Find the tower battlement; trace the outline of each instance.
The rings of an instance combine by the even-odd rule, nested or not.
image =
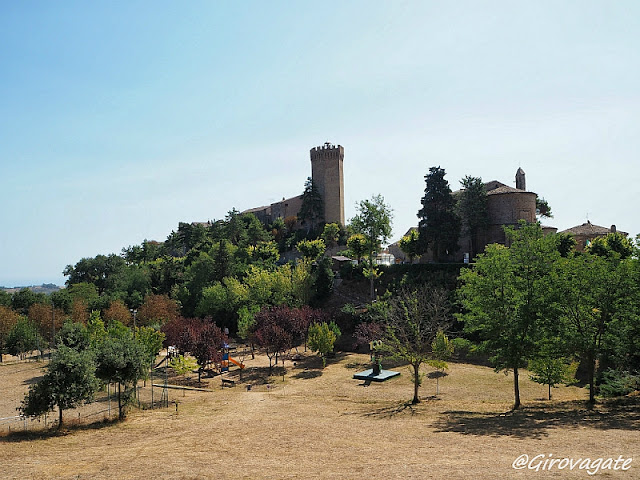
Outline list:
[[[315,160],[321,160],[327,158],[334,158],[339,157],[343,159],[344,157],[344,148],[340,145],[334,145],[327,141],[324,145],[315,147],[310,150],[311,159],[312,163]]]

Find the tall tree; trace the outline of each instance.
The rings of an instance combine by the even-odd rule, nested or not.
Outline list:
[[[351,219],[351,227],[355,233],[365,235],[367,246],[367,251],[369,258],[369,268],[374,269],[374,257],[380,252],[383,243],[387,242],[392,232],[392,221],[393,215],[391,207],[385,203],[383,196],[379,194],[372,196],[371,200],[364,200],[358,203],[356,207],[358,214]],[[374,281],[374,275],[370,275],[370,291],[372,300],[375,296]]]
[[[123,419],[126,413],[125,409],[128,401],[138,380],[144,376],[148,367],[147,360],[147,355],[143,346],[135,340],[132,331],[116,322],[109,329],[107,334],[97,346],[96,351],[96,376],[105,382],[117,384],[119,414],[119,418]]]
[[[404,289],[390,301],[390,308],[387,315],[385,328],[382,338],[382,344],[378,349],[382,354],[394,357],[408,362],[412,370],[414,391],[412,404],[420,403],[419,388],[422,378],[420,367],[434,356],[433,347],[438,333],[448,330],[452,321],[447,292],[441,289],[423,287],[417,290]]]
[[[425,178],[426,186],[424,195],[421,201],[422,206],[417,215],[419,219],[419,229],[421,248],[421,253],[425,253],[431,249],[435,261],[442,261],[459,249],[458,242],[460,231],[460,219],[455,211],[455,202],[448,182],[445,178],[445,170],[439,167],[431,167]]]
[[[480,177],[465,176],[461,182],[462,190],[460,191],[457,206],[457,210],[461,220],[462,233],[469,236],[471,244],[470,259],[473,259],[479,252],[479,236],[488,223],[488,217],[487,196],[485,186]]]
[[[79,283],[91,283],[97,288],[99,295],[105,292],[114,276],[122,272],[126,267],[126,262],[124,258],[114,254],[107,255],[98,255],[93,258],[84,258],[77,262],[74,266],[69,265],[64,269],[63,274],[68,277],[66,283],[68,286]]]
[[[367,248],[371,266],[373,263],[373,259],[380,250],[383,243],[387,242],[391,235],[392,231],[392,223],[393,215],[391,207],[385,203],[383,196],[379,194],[372,196],[371,200],[362,200],[356,206],[357,214],[351,220],[351,226],[354,232],[364,235],[367,241]]]
[[[552,278],[555,295],[555,304],[559,309],[559,315],[573,353],[577,354],[586,362],[589,381],[589,403],[595,403],[596,383],[596,366],[606,348],[606,342],[614,332],[613,325],[623,334],[629,324],[637,323],[637,306],[640,299],[637,283],[634,278],[633,265],[630,260],[613,259],[594,255],[576,255],[563,259],[555,265]]]
[[[527,366],[527,361],[537,356],[545,319],[552,318],[550,295],[552,290],[549,280],[549,274],[554,263],[559,257],[556,237],[544,237],[540,225],[521,222],[519,229],[505,228],[511,247],[507,248],[497,244],[489,245],[484,253],[477,257],[474,268],[462,270],[460,278],[463,283],[460,290],[462,303],[466,312],[460,317],[465,323],[465,331],[479,336],[482,350],[490,354],[496,371],[514,371],[514,409],[520,408],[519,371]]]
[[[320,223],[324,221],[324,202],[320,194],[311,177],[308,177],[305,183],[304,190],[302,196],[302,204],[298,214],[298,218],[305,227],[308,233],[316,230]]]

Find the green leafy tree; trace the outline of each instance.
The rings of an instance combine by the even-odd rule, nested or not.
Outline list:
[[[370,280],[370,297],[372,301],[376,299],[376,292],[374,287],[375,281],[381,277],[383,273],[377,266],[373,265],[374,266],[368,267],[363,268],[363,273],[364,277]]]
[[[262,265],[266,268],[271,268],[275,267],[275,264],[279,258],[279,251],[276,243],[272,241],[260,241],[255,246],[251,245],[248,248],[249,257],[251,258],[252,262]]]
[[[481,178],[477,177],[465,176],[461,182],[462,189],[459,194],[457,206],[457,212],[461,220],[461,232],[470,237],[471,245],[470,258],[473,259],[479,252],[480,239],[479,236],[488,224],[488,211],[486,190]]]
[[[5,305],[0,305],[0,362],[3,362],[3,354],[7,353],[7,341],[9,334],[20,318],[17,312]]]
[[[465,312],[460,318],[465,322],[465,331],[478,336],[480,340],[479,348],[491,355],[496,371],[514,371],[514,409],[520,408],[519,370],[527,366],[527,361],[537,356],[545,319],[552,318],[550,295],[553,290],[548,278],[552,267],[559,257],[556,238],[552,236],[544,237],[539,224],[526,224],[522,222],[519,229],[505,228],[507,236],[511,243],[509,248],[497,244],[489,245],[484,254],[478,255],[474,269],[462,269],[460,295]]]
[[[393,215],[391,207],[385,203],[384,198],[380,195],[375,195],[369,200],[364,200],[359,202],[356,206],[357,214],[351,220],[351,228],[355,233],[364,235],[367,243],[367,253],[369,257],[369,264],[373,266],[373,258],[380,250],[383,243],[387,242],[391,235],[392,231],[392,223]]]
[[[565,258],[575,251],[575,247],[577,243],[573,235],[569,234],[560,233],[556,234],[558,241],[558,250],[561,256]]]
[[[310,302],[315,305],[320,305],[328,299],[333,292],[334,282],[334,274],[332,268],[332,260],[328,257],[325,256],[318,259],[314,268],[313,277],[313,296]],[[299,307],[301,302],[296,302]]]
[[[183,375],[194,371],[198,366],[196,359],[188,356],[179,355],[172,358],[169,362],[169,366],[179,375]]]
[[[25,416],[39,416],[52,410],[57,405],[59,412],[58,429],[63,425],[63,410],[74,408],[79,405],[91,401],[98,386],[92,352],[88,350],[78,351],[61,343],[47,367],[47,371],[44,377],[38,382],[30,387],[20,409]]]
[[[119,415],[119,419],[124,419],[126,414],[126,407],[137,381],[145,376],[147,365],[147,355],[142,345],[138,343],[129,329],[116,322],[108,331],[106,337],[96,346],[96,376],[104,382],[117,384]]]
[[[339,330],[335,324],[333,327],[325,322],[320,323],[315,323],[310,326],[308,330],[308,345],[311,350],[320,354],[324,368],[326,365],[326,358],[327,354],[333,351],[334,345],[339,335]]]
[[[96,348],[107,336],[107,331],[104,323],[100,315],[100,311],[92,311],[87,322],[87,331],[91,347]]]
[[[9,307],[11,306],[11,302],[12,298],[11,294],[10,294],[4,290],[0,289],[0,306]]]
[[[366,238],[363,234],[354,234],[349,237],[347,241],[347,246],[352,256],[354,256],[360,265],[361,258],[368,254],[368,246]]]
[[[536,195],[536,215],[540,217],[551,218],[553,217],[552,211],[547,201],[543,198],[541,198]]]
[[[633,242],[624,235],[618,232],[612,232],[603,237],[594,238],[587,246],[585,250],[589,253],[603,257],[611,258],[616,256],[621,259],[625,259],[631,257],[634,251],[634,247]]]
[[[423,376],[420,371],[421,365],[434,357],[433,346],[439,332],[447,330],[452,322],[450,311],[450,304],[446,291],[427,287],[422,287],[416,290],[403,289],[389,301],[389,308],[386,312],[385,329],[382,335],[382,344],[377,349],[381,354],[407,362],[412,370],[414,390],[412,404],[420,403],[419,390]]]
[[[415,229],[411,229],[407,235],[403,236],[399,242],[399,246],[402,251],[409,259],[409,263],[412,264],[414,259],[419,255],[420,248],[419,237],[419,232]]]
[[[34,350],[42,348],[45,342],[41,337],[35,324],[25,317],[21,317],[14,325],[7,335],[6,344],[6,349],[9,354],[20,357],[22,359],[26,358],[26,355]]]
[[[186,289],[181,299],[183,308],[183,313],[187,316],[194,316],[196,308],[202,297],[203,290],[215,282],[215,262],[207,252],[200,252],[199,256],[185,269],[185,285]]]
[[[351,226],[354,232],[364,235],[366,239],[367,251],[369,258],[369,269],[373,272],[374,264],[374,258],[381,249],[382,244],[387,242],[392,232],[392,220],[393,216],[391,207],[384,202],[384,198],[380,195],[374,195],[371,200],[362,200],[356,207],[358,214],[351,219]],[[371,299],[375,297],[375,289],[374,285],[375,275],[369,275]]]
[[[56,344],[58,347],[63,346],[70,348],[79,352],[89,349],[91,341],[88,329],[83,324],[66,321],[56,336]]]
[[[442,371],[448,368],[447,360],[451,357],[454,351],[454,345],[443,331],[439,331],[436,336],[432,344],[432,358],[426,362],[431,366],[437,369],[436,375],[436,395],[439,395],[439,379],[443,373]]]
[[[460,231],[460,220],[455,210],[455,202],[448,182],[445,178],[445,170],[439,167],[431,167],[425,178],[426,186],[424,195],[421,201],[422,207],[418,212],[420,241],[421,245],[420,253],[425,253],[430,249],[433,253],[433,257],[437,262],[442,261],[459,249],[458,242]]]
[[[165,334],[151,327],[146,327],[144,326],[135,328],[135,339],[143,348],[146,359],[147,365],[152,364],[155,360],[163,345],[165,338]]]
[[[296,247],[301,254],[306,258],[311,260],[315,260],[319,257],[325,253],[326,247],[324,240],[320,239],[314,240],[302,240],[297,243]]]
[[[637,324],[638,304],[640,298],[634,265],[630,259],[622,260],[617,257],[611,258],[595,255],[576,255],[563,259],[556,264],[551,278],[554,288],[556,307],[572,352],[580,356],[584,361],[587,367],[589,383],[589,403],[595,403],[596,385],[596,366],[610,343],[621,339],[619,335],[629,331],[627,327]]]
[[[338,243],[341,231],[339,223],[330,223],[325,225],[321,237],[324,241],[328,249],[329,248],[335,247]]]
[[[27,315],[29,308],[33,305],[37,303],[46,303],[46,296],[42,294],[38,294],[27,288],[23,288],[14,293],[12,297],[11,305],[14,310],[24,315]]]
[[[98,255],[94,258],[83,258],[74,265],[69,265],[64,269],[63,274],[68,277],[66,284],[69,286],[80,283],[89,283],[95,285],[99,295],[107,291],[111,281],[126,268],[126,262],[124,258],[114,254],[107,255]]]
[[[549,355],[530,360],[528,368],[533,374],[529,377],[535,382],[548,386],[548,399],[551,400],[552,396],[552,388],[560,384],[568,385],[573,383],[576,371],[578,367],[578,362],[572,362],[566,358]]]

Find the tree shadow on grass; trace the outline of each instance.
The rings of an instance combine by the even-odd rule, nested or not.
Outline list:
[[[257,385],[262,385],[271,383],[270,377],[282,377],[283,373],[291,371],[281,366],[276,366],[274,365],[271,370],[271,376],[269,373],[269,366],[261,367],[248,367],[242,370],[242,373],[239,368],[225,373],[225,378],[231,379],[238,383]],[[242,377],[242,381],[240,383],[240,377]],[[212,380],[215,382],[216,378]]]
[[[378,408],[363,414],[364,417],[383,418],[392,418],[401,414],[408,414],[412,416],[419,415],[421,412],[421,408],[424,404],[441,400],[437,397],[431,396],[421,398],[421,402],[417,404],[414,404],[410,401],[397,402],[387,406]]]
[[[539,438],[548,436],[548,431],[555,428],[582,426],[605,430],[640,430],[640,398],[629,397],[622,399],[603,402],[590,409],[584,402],[577,401],[553,403],[546,405],[525,406],[520,409],[503,413],[487,413],[464,411],[443,411],[443,417],[434,423],[437,432],[453,432],[468,435],[489,436],[493,437],[510,436],[521,438]]]
[[[44,375],[40,375],[25,380],[22,382],[24,386],[25,385],[32,385],[37,383],[43,379],[44,377]]]
[[[292,378],[299,379],[310,379],[317,378],[323,375],[323,371],[321,370],[308,370],[306,369],[292,376]]]
[[[30,442],[36,440],[41,440],[58,437],[62,437],[76,432],[87,431],[95,431],[110,427],[110,426],[122,422],[117,417],[112,419],[107,419],[86,424],[70,422],[64,424],[60,430],[54,427],[45,430],[33,431],[20,431],[10,432],[6,435],[0,436],[0,443],[11,443]]]

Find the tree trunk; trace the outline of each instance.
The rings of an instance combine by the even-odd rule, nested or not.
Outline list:
[[[61,407],[59,405],[59,419],[58,428],[59,430],[62,426],[63,422],[63,411]]]
[[[419,374],[419,365],[413,365],[414,375],[414,394],[412,402],[412,404],[416,404],[420,402],[419,395],[418,393],[420,381]]]
[[[551,384],[549,384],[548,387],[548,395],[550,401],[552,396],[551,391]]]
[[[513,410],[515,410],[519,408],[521,404],[520,402],[519,381],[519,372],[517,367],[513,368],[514,374],[514,392],[515,398],[514,403]]]
[[[118,382],[118,400],[119,418],[120,420],[124,419],[124,414],[122,406],[121,395],[121,384],[122,383]]]
[[[372,272],[370,280],[370,294],[372,302],[374,300],[375,300],[374,280],[373,276],[373,272]]]
[[[589,369],[588,373],[589,377],[589,404],[591,405],[595,404],[595,387],[594,383],[595,375],[595,360],[593,355],[588,355]]]

